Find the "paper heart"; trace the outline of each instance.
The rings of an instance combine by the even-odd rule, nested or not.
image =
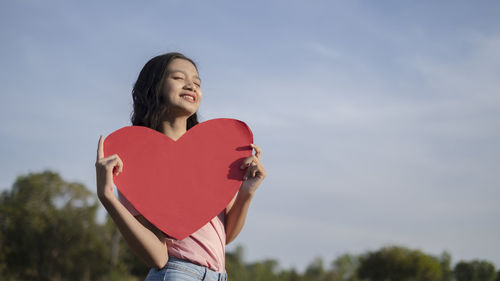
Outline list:
[[[240,169],[243,160],[252,154],[253,135],[249,127],[243,122],[235,119],[220,118],[206,121],[198,124],[189,130],[176,141],[163,134],[149,128],[140,126],[132,126],[124,127],[110,134],[104,141],[105,156],[116,154],[121,158],[124,164],[123,172],[114,178],[114,183],[120,191],[142,215],[163,232],[177,239],[182,240],[200,228],[221,212],[235,195],[241,185],[245,170]]]

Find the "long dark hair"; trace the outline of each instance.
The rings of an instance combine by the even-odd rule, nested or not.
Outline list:
[[[171,52],[154,57],[147,62],[141,71],[135,84],[132,91],[133,103],[133,111],[131,115],[131,119],[132,125],[143,126],[148,127],[157,131],[162,132],[162,117],[168,110],[168,104],[166,107],[161,93],[166,70],[169,63],[175,59],[183,59],[192,63],[198,71],[194,61],[177,52]],[[198,123],[196,112],[187,119],[187,131]]]

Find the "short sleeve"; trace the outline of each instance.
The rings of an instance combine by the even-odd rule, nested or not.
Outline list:
[[[126,198],[117,188],[118,198],[119,200],[122,205],[134,216],[140,215],[140,214],[134,207]]]

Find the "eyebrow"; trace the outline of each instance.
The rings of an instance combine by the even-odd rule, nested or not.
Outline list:
[[[184,74],[184,75],[188,76],[188,75],[185,71],[181,70],[172,70],[168,72],[170,73],[179,72]],[[201,83],[201,78],[199,76],[195,75],[194,78],[198,79]]]

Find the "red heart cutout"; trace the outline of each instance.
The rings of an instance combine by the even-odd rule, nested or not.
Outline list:
[[[243,160],[252,154],[253,135],[249,127],[243,122],[235,119],[220,118],[206,121],[195,125],[176,141],[157,131],[141,126],[127,126],[113,132],[105,140],[104,145],[105,157],[116,153],[122,159],[124,166],[122,173],[114,177],[114,183],[120,191],[145,218],[165,233],[177,239],[182,240],[203,226],[221,212],[233,198],[241,185],[245,170],[240,169]]]

